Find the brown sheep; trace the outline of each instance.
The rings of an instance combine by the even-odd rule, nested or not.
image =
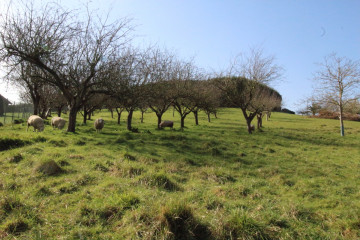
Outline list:
[[[159,125],[159,128],[170,127],[172,130],[173,126],[173,123],[174,125],[173,121],[164,120],[166,121],[162,121]]]
[[[104,120],[100,118],[98,119],[96,119],[94,123],[94,126],[97,132],[101,131],[104,126]]]
[[[56,128],[61,129],[65,126],[66,122],[63,118],[59,117],[53,117],[51,121],[51,124],[53,128]]]

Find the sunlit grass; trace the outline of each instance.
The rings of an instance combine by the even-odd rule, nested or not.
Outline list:
[[[300,116],[273,113],[269,122],[264,119],[264,129],[249,136],[240,111],[236,109],[221,109],[217,118],[208,123],[206,114],[199,114],[200,125],[196,127],[193,116],[186,117],[184,130],[180,130],[180,118],[169,110],[162,119],[175,121],[174,129],[157,130],[155,113],[146,113],[144,123],[140,123],[140,112],[135,112],[133,126],[139,129],[139,134],[126,131],[125,116],[119,127],[108,111],[97,112],[93,118],[105,118],[105,126],[102,132],[96,133],[91,119],[85,126],[79,120],[76,133],[68,133],[64,130],[53,130],[48,124],[44,132],[38,133],[26,130],[26,123],[0,126],[0,139],[17,139],[26,143],[0,152],[0,238],[11,239],[15,236],[19,239],[76,239],[83,238],[116,239],[314,239],[356,239],[360,237],[360,196],[359,187],[360,126],[358,122],[345,122],[346,137],[340,138],[338,120],[311,119]],[[49,176],[38,170],[41,165],[52,160],[62,169],[55,174]]]

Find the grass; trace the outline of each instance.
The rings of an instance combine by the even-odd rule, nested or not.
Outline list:
[[[249,135],[240,111],[236,109],[220,109],[217,118],[208,123],[206,114],[199,113],[200,126],[195,126],[192,115],[185,119],[185,130],[179,130],[180,118],[169,110],[163,119],[174,120],[174,129],[156,130],[157,119],[154,113],[146,113],[144,123],[140,124],[140,112],[134,114],[134,127],[138,128],[138,133],[126,131],[125,116],[119,127],[107,111],[97,112],[94,118],[101,117],[106,121],[102,133],[95,133],[92,120],[86,125],[79,123],[75,134],[53,129],[47,125],[44,132],[26,132],[26,123],[0,126],[0,141],[4,146],[0,152],[0,239],[259,239],[360,239],[360,173],[359,168],[360,122],[345,122],[345,137],[340,137],[338,120],[312,119],[300,116],[273,113],[269,122],[264,121],[263,131]],[[48,173],[44,165],[49,163],[56,171]]]

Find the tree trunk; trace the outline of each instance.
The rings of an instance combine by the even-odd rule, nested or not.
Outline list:
[[[208,118],[208,122],[211,122],[210,116],[210,112],[207,113]]]
[[[145,112],[141,111],[141,123],[143,123],[143,117],[144,113]]]
[[[41,112],[40,117],[44,119],[47,119],[46,112],[46,108],[43,108]]]
[[[193,111],[194,116],[196,125],[200,125],[198,123],[198,111]]]
[[[113,110],[114,109],[110,108],[109,109],[111,113],[111,117],[113,120],[114,117]]]
[[[58,117],[61,117],[62,107],[58,107],[57,109],[57,113]]]
[[[93,115],[93,111],[89,111],[87,114],[88,117],[87,120],[91,120],[91,116],[95,116]]]
[[[262,128],[262,113],[258,113],[260,114],[257,114],[257,127],[258,129]]]
[[[79,110],[77,106],[70,106],[69,113],[69,120],[67,132],[75,132],[76,124],[76,119],[78,110]]]
[[[217,112],[214,112],[214,115],[217,120]]]
[[[118,115],[118,123],[120,126],[120,122],[121,114],[123,110],[119,110],[116,108],[115,108]]]
[[[183,130],[184,126],[184,121],[186,116],[181,116],[181,127]]]
[[[129,112],[128,110],[127,126],[127,128],[130,132],[132,129],[132,121],[133,111],[132,108]]]
[[[87,118],[87,110],[85,106],[83,108],[84,113],[83,116],[83,124],[86,124]]]
[[[271,114],[272,113],[268,111],[266,114],[266,120],[267,122],[270,118]]]
[[[340,114],[340,130],[341,136],[342,136],[346,135],[344,133],[344,129],[343,116],[341,115],[343,115],[341,111]]]
[[[159,130],[160,128],[160,124],[162,120],[162,114],[160,114],[156,113],[158,120],[158,125],[157,126]]]
[[[246,118],[247,127],[249,135],[250,134],[252,134],[251,119],[250,118]]]
[[[33,100],[34,110],[33,108],[33,113],[34,115],[38,115],[39,114],[39,110],[40,100],[39,98],[34,98]]]

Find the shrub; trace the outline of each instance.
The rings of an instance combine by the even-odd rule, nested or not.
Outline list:
[[[1,123],[0,121],[0,127],[4,126],[3,125],[2,121]]]

